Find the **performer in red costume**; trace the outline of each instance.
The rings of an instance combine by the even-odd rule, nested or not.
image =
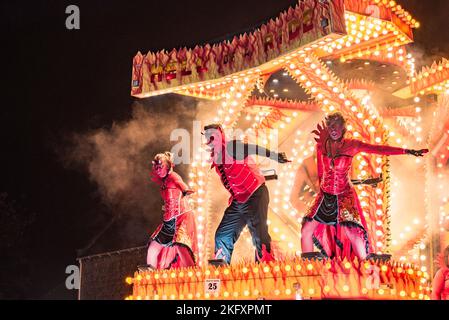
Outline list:
[[[153,161],[153,169],[152,173],[153,179],[160,187],[160,191],[164,204],[164,208],[163,221],[152,235],[149,242],[147,256],[147,266],[154,269],[165,269],[194,266],[197,253],[197,242],[195,222],[193,212],[190,208],[185,196],[193,193],[178,174],[173,171],[172,153],[166,152],[165,153],[156,155]]]
[[[449,300],[449,245],[440,256],[438,261],[440,268],[437,272],[434,278],[433,283],[433,288],[431,296],[433,300]]]
[[[224,186],[230,193],[229,205],[215,234],[215,259],[222,259],[230,265],[234,245],[246,224],[252,236],[253,243],[256,248],[256,261],[268,261],[273,260],[271,244],[271,238],[268,231],[267,218],[269,199],[269,193],[265,183],[265,179],[251,156],[256,154],[284,163],[289,162],[284,153],[276,153],[257,145],[249,144],[234,140],[228,142],[220,124],[214,124],[204,127],[204,134],[211,152],[212,166],[219,175]]]
[[[368,239],[366,222],[355,190],[349,176],[353,157],[361,152],[384,155],[392,155],[411,154],[418,157],[429,151],[427,149],[419,150],[411,150],[383,145],[372,145],[358,140],[343,138],[346,131],[345,120],[341,114],[337,112],[327,116],[323,125],[318,125],[318,129],[312,132],[318,135],[316,149],[318,174],[320,189],[314,201],[303,219],[301,245],[304,258],[343,257],[351,259],[355,256],[362,260],[376,256],[371,249]],[[314,245],[319,249],[321,253],[312,252]]]

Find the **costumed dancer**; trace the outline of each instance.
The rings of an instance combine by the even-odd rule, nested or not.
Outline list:
[[[434,300],[449,300],[449,245],[440,256],[438,263],[440,268],[435,275],[433,282],[433,287],[431,297]]]
[[[164,202],[163,222],[157,228],[150,238],[147,255],[147,266],[154,269],[164,269],[186,267],[194,266],[198,252],[196,230],[194,214],[187,201],[186,196],[195,192],[189,188],[178,174],[173,171],[174,166],[171,153],[166,152],[161,154],[157,154],[152,162],[153,167],[152,172],[152,180],[156,182],[160,187],[160,193]]]
[[[248,226],[256,251],[256,261],[270,261],[274,259],[272,253],[271,238],[268,231],[267,220],[269,197],[269,191],[265,184],[265,179],[251,155],[260,155],[283,163],[290,162],[284,153],[276,153],[257,145],[244,143],[236,140],[227,141],[223,129],[220,124],[212,124],[204,127],[204,134],[207,140],[206,144],[210,148],[212,165],[221,179],[222,184],[230,193],[229,203],[215,235],[215,259],[222,260],[226,263],[230,264],[235,242],[237,241],[244,227]]]
[[[413,150],[383,145],[372,145],[358,140],[343,138],[346,131],[345,120],[341,113],[337,112],[327,116],[324,123],[312,132],[319,136],[316,139],[317,167],[320,189],[313,203],[309,208],[302,222],[301,238],[302,254],[303,258],[345,257],[352,260],[355,256],[362,260],[376,257],[368,240],[367,228],[365,218],[357,194],[349,177],[353,157],[360,152],[383,155],[396,155],[409,154],[419,157],[428,152],[428,149],[418,150]],[[319,249],[319,253],[313,252],[314,245]]]

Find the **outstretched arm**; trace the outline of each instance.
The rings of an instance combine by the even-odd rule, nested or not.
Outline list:
[[[235,140],[230,142],[231,145],[227,149],[232,152],[233,159],[239,160],[243,160],[251,155],[257,155],[269,158],[278,162],[283,163],[290,162],[286,157],[285,153],[278,153],[258,145],[245,143]]]
[[[394,147],[386,145],[375,145],[362,142],[363,141],[356,140],[355,142],[356,152],[363,152],[382,155],[394,155],[409,154],[418,157],[423,157],[425,153],[427,153],[430,151],[427,149],[422,149],[418,150],[410,149],[405,149],[397,147]]]
[[[355,144],[356,152],[363,152],[372,154],[387,155],[397,155],[406,154],[407,150],[402,148],[385,145],[376,145],[370,144],[357,140],[356,139]]]

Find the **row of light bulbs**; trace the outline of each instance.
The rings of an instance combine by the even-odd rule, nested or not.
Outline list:
[[[397,2],[393,0],[374,0],[374,4],[382,5],[388,8],[412,28],[418,28],[420,27],[420,23],[413,18],[410,13],[403,9],[401,5],[397,4]]]

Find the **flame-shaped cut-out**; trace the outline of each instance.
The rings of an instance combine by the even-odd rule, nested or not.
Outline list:
[[[170,89],[202,81],[216,80],[248,69],[260,67],[268,62],[303,46],[323,38],[331,34],[346,34],[343,0],[337,0],[326,2],[315,0],[302,0],[295,7],[281,13],[276,19],[272,19],[253,32],[243,34],[217,44],[207,44],[203,46],[196,46],[192,49],[183,48],[166,51],[150,52],[145,55],[138,52],[133,62],[133,73],[131,94],[135,96],[166,89]],[[322,18],[331,23],[324,29],[321,24]]]
[[[442,90],[447,90],[446,83],[449,83],[449,60],[444,58],[439,62],[433,62],[431,66],[424,66],[421,71],[414,76],[411,83],[410,87],[413,94],[417,94],[425,90],[429,90],[436,86],[440,86],[443,87]]]
[[[386,299],[409,300],[430,299],[429,274],[420,271],[416,266],[392,261],[385,262],[379,259],[365,261],[341,259],[326,260],[304,259],[297,257],[290,257],[278,258],[277,256],[275,260],[254,262],[243,262],[232,265],[210,265],[200,268],[184,268],[173,270],[152,270],[136,272],[133,278],[128,278],[127,283],[133,286],[133,295],[127,299],[163,299],[163,295],[168,299],[255,299],[259,298],[272,299],[294,299],[295,293],[294,287],[299,281],[305,297],[316,299],[337,298]],[[206,279],[214,279],[221,282],[219,293],[207,295],[204,286]]]

